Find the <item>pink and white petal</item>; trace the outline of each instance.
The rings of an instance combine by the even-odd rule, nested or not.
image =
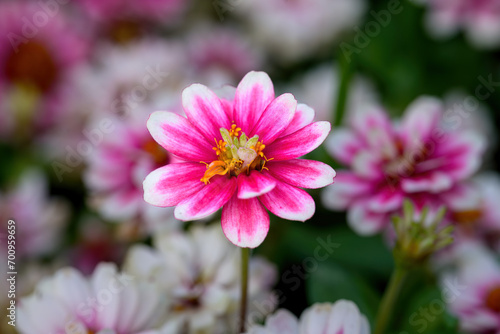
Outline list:
[[[483,210],[484,199],[480,189],[476,185],[472,183],[461,183],[456,185],[448,191],[444,192],[439,195],[444,202],[447,208],[453,212],[457,212],[475,210]],[[494,197],[496,202],[496,197]]]
[[[200,84],[194,84],[184,89],[182,96],[182,102],[184,110],[189,121],[210,143],[215,138],[220,138],[220,128],[230,128],[231,122],[220,100],[217,95],[205,86]]]
[[[177,219],[184,221],[195,220],[204,218],[215,212],[223,206],[230,199],[237,189],[237,181],[235,177],[219,176],[219,175],[210,179],[210,183],[204,186],[203,188],[179,203],[175,209],[174,214]]]
[[[299,333],[329,333],[327,326],[328,320],[330,316],[331,306],[328,304],[321,304],[317,303],[305,310],[301,316],[301,320],[299,324]]]
[[[238,182],[238,193],[237,195],[239,199],[247,199],[257,197],[270,191],[275,187],[276,183],[275,179],[264,172],[259,172],[254,170],[248,175],[244,174],[240,174],[237,178]]]
[[[367,148],[366,144],[355,133],[350,130],[341,128],[334,131],[328,137],[325,142],[325,146],[327,150],[333,157],[344,165],[349,166],[352,164],[356,154],[362,150]]]
[[[407,109],[401,123],[400,133],[405,149],[411,152],[421,147],[422,143],[427,143],[439,128],[440,124],[440,120],[442,116],[443,106],[440,100],[430,97],[421,97],[414,101]]]
[[[371,108],[362,109],[354,114],[352,125],[356,138],[361,142],[363,146],[378,152],[390,160],[396,157],[398,153],[395,143],[396,135],[394,128],[387,114],[381,109],[373,107]]]
[[[478,170],[482,161],[482,156],[486,148],[486,143],[484,138],[475,132],[465,132],[458,134],[451,134],[441,142],[437,143],[435,151],[433,155],[437,161],[439,159],[442,163],[442,169],[455,180],[462,180],[468,178]]]
[[[353,161],[352,165],[352,169],[358,176],[368,180],[383,180],[385,177],[381,164],[382,164],[381,160],[377,152],[370,151],[366,150],[368,151],[363,151],[356,155]]]
[[[266,320],[266,328],[272,333],[277,333],[298,334],[299,323],[296,317],[289,311],[284,309],[280,309],[274,314],[269,316]]]
[[[322,144],[330,132],[331,126],[329,122],[321,121],[310,124],[303,128],[289,135],[279,138],[266,148],[264,152],[269,159],[273,159],[276,161],[294,159],[302,156],[312,151]]]
[[[257,198],[244,199],[240,199],[235,195],[223,206],[221,222],[224,234],[232,243],[239,247],[255,248],[263,242],[268,233],[270,221],[268,213]]]
[[[473,181],[477,189],[481,192],[483,199],[483,221],[484,225],[491,229],[500,230],[500,207],[498,204],[498,198],[500,198],[500,176],[493,172],[486,172],[488,173],[483,173],[475,178]]]
[[[153,205],[163,207],[174,206],[202,189],[205,185],[200,181],[205,172],[206,167],[199,163],[180,163],[176,164],[170,164],[155,170],[149,174],[143,182],[144,194],[144,200]]]
[[[352,206],[348,212],[348,223],[354,231],[360,235],[364,236],[373,235],[385,229],[390,223],[390,215],[385,213],[381,213],[373,212],[368,209],[368,204],[366,200],[363,200],[356,203]]]
[[[340,300],[334,303],[330,312],[327,324],[324,328],[328,328],[328,332],[333,333],[362,333],[361,330],[362,323],[361,318],[361,314],[357,306],[353,302],[345,300]]]
[[[275,215],[284,219],[299,221],[305,221],[309,219],[314,215],[315,209],[315,203],[311,196],[305,191],[285,183],[277,181],[276,186],[273,190],[259,197],[260,200],[265,207]]]
[[[233,113],[233,109],[235,95],[236,91],[236,87],[235,87],[228,85],[224,85],[224,86],[218,89],[214,90],[214,92],[219,98],[222,104],[222,106],[226,113],[228,117],[231,121],[234,120]]]
[[[367,142],[371,142],[367,136],[374,130],[382,131],[388,134],[393,134],[393,126],[390,119],[388,115],[384,110],[377,106],[369,106],[371,107],[364,108],[352,114],[349,120],[351,126],[358,136],[367,140]]]
[[[334,169],[327,164],[317,161],[301,159],[291,159],[293,160],[275,161],[270,161],[266,163],[266,167],[269,168],[269,173],[275,178],[296,187],[315,189],[324,187],[333,183],[336,173]]]
[[[171,153],[185,160],[198,162],[203,161],[212,161],[216,159],[216,155],[212,149],[213,145],[213,138],[208,142],[187,119],[175,113],[162,111],[153,112],[147,122],[147,126],[153,138],[164,148]]]
[[[356,174],[348,171],[338,171],[335,180],[334,184],[327,187],[326,188],[321,197],[323,205],[328,208],[334,210],[345,210],[355,201],[361,197],[371,195],[373,191],[373,187],[371,183],[359,178]]]
[[[438,171],[426,173],[406,178],[401,180],[401,186],[404,191],[408,193],[426,192],[437,193],[448,190],[453,186],[453,181],[449,175],[445,173]]]
[[[102,199],[102,203],[98,203],[101,199],[97,198],[97,202],[100,214],[105,218],[111,220],[124,220],[132,218],[139,213],[139,210],[143,201],[141,191],[136,188],[132,188],[119,191],[115,191],[109,194],[104,198]]]
[[[267,107],[275,98],[274,88],[271,80],[265,72],[258,72],[252,71],[245,75],[239,84],[236,90],[234,102],[234,120],[237,125],[242,128],[242,131],[248,134],[254,127]]]
[[[312,108],[305,104],[298,104],[293,118],[291,122],[288,126],[279,137],[284,136],[295,132],[312,123],[316,114]]]
[[[402,192],[398,189],[396,189],[388,185],[384,188],[380,189],[369,198],[367,203],[369,211],[376,213],[383,213],[392,212],[397,210],[402,207],[404,196]]]
[[[259,135],[259,141],[260,141],[267,145],[271,144],[275,139],[279,137],[284,130],[288,127],[294,116],[297,106],[297,102],[292,94],[288,93],[281,95],[272,101],[267,107],[261,116],[254,128],[251,132],[249,137],[255,135]]]

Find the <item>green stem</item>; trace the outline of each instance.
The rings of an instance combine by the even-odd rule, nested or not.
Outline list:
[[[246,329],[245,327],[246,323],[247,300],[248,286],[248,275],[250,252],[250,248],[241,248],[241,278],[242,282],[241,282],[240,319],[240,329],[239,333],[245,333]]]
[[[400,293],[408,274],[407,270],[402,268],[398,266],[394,270],[391,276],[389,284],[385,292],[379,308],[377,316],[375,329],[374,334],[385,334],[392,314],[394,310],[394,306]]]
[[[352,60],[350,58],[349,60],[342,54],[338,57],[339,75],[339,82],[337,94],[336,104],[333,111],[334,113],[334,119],[333,126],[335,127],[339,126],[342,122],[344,116],[347,100],[349,88],[350,81],[352,76],[352,67],[350,64]]]

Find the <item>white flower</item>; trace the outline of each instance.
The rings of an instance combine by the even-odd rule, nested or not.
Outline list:
[[[55,275],[40,282],[34,294],[20,300],[18,311],[18,326],[20,334],[86,334],[90,333],[105,334],[160,334],[155,330],[161,315],[167,306],[165,296],[160,293],[156,285],[150,282],[141,281],[136,277],[118,273],[115,265],[101,263],[90,278],[86,278],[77,270],[70,268],[60,269]]]
[[[319,304],[315,304],[304,311],[299,320],[287,310],[280,309],[273,315],[268,317],[264,326],[254,326],[249,330],[248,334],[340,334],[370,334],[369,324],[365,316],[361,314],[358,308],[354,303],[344,300],[339,300],[333,304],[327,303]]]
[[[136,246],[131,249],[125,262],[125,270],[135,276],[146,278],[161,285],[173,302],[168,312],[165,327],[176,328],[173,332],[182,333],[181,327],[188,333],[220,333],[233,332],[236,325],[240,294],[240,250],[225,239],[219,224],[209,227],[194,226],[188,234],[174,231],[161,235],[157,235],[154,241],[155,249],[145,246]],[[276,278],[276,269],[269,263],[261,259],[250,259],[249,294],[249,312],[256,303],[274,303],[275,299],[270,290]]]
[[[365,9],[365,1],[361,0],[255,0],[251,1],[238,1],[235,8],[242,18],[248,21],[254,38],[268,48],[270,52],[279,57],[281,61],[295,61],[306,57],[316,52],[322,47],[329,45],[339,37],[340,33],[354,27],[361,17]]]

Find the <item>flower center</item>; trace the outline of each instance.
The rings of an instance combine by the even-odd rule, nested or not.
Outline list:
[[[271,160],[266,158],[263,152],[265,145],[259,141],[258,134],[249,139],[244,133],[239,134],[242,129],[233,124],[229,130],[224,128],[220,129],[221,135],[223,139],[218,141],[214,138],[216,146],[213,148],[219,158],[209,164],[201,162],[207,164],[207,169],[201,181],[208,185],[210,178],[216,175],[225,175],[236,176],[244,172],[248,174],[252,170],[260,170],[265,169],[265,162]]]
[[[460,225],[468,225],[472,224],[481,218],[482,214],[481,210],[477,210],[471,209],[472,210],[468,210],[453,212],[452,214],[452,220]]]
[[[500,286],[498,286],[489,292],[489,293],[486,300],[486,306],[490,309],[495,312],[500,313]]]
[[[159,145],[156,142],[153,138],[151,138],[145,142],[142,147],[143,151],[147,152],[148,153],[152,156],[154,160],[157,165],[164,165],[168,164],[169,158],[168,153]]]
[[[125,44],[141,36],[141,29],[139,23],[132,20],[118,20],[110,27],[108,33],[111,39],[115,42],[119,44]]]
[[[11,83],[18,84],[32,85],[42,92],[47,92],[52,88],[58,77],[58,71],[56,63],[45,46],[35,41],[31,41],[27,43],[20,45],[17,52],[13,52],[8,56],[4,65],[4,72],[7,78]]]

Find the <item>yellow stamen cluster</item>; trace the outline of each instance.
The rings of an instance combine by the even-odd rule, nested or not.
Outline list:
[[[234,124],[233,123],[230,130],[229,128],[229,132],[228,130],[230,136],[233,137],[239,137],[239,133],[241,130],[242,129],[238,127]]]
[[[216,146],[212,148],[216,153],[218,159],[210,163],[201,162],[207,164],[207,169],[200,181],[208,184],[210,179],[216,175],[225,175],[236,176],[244,172],[248,173],[252,170],[260,170],[264,169],[265,162],[268,161],[263,152],[265,145],[258,141],[259,137],[256,135],[249,139],[244,132],[240,136],[241,129],[236,124],[232,124],[230,129],[221,128],[220,132],[223,139],[221,140],[214,139]]]

